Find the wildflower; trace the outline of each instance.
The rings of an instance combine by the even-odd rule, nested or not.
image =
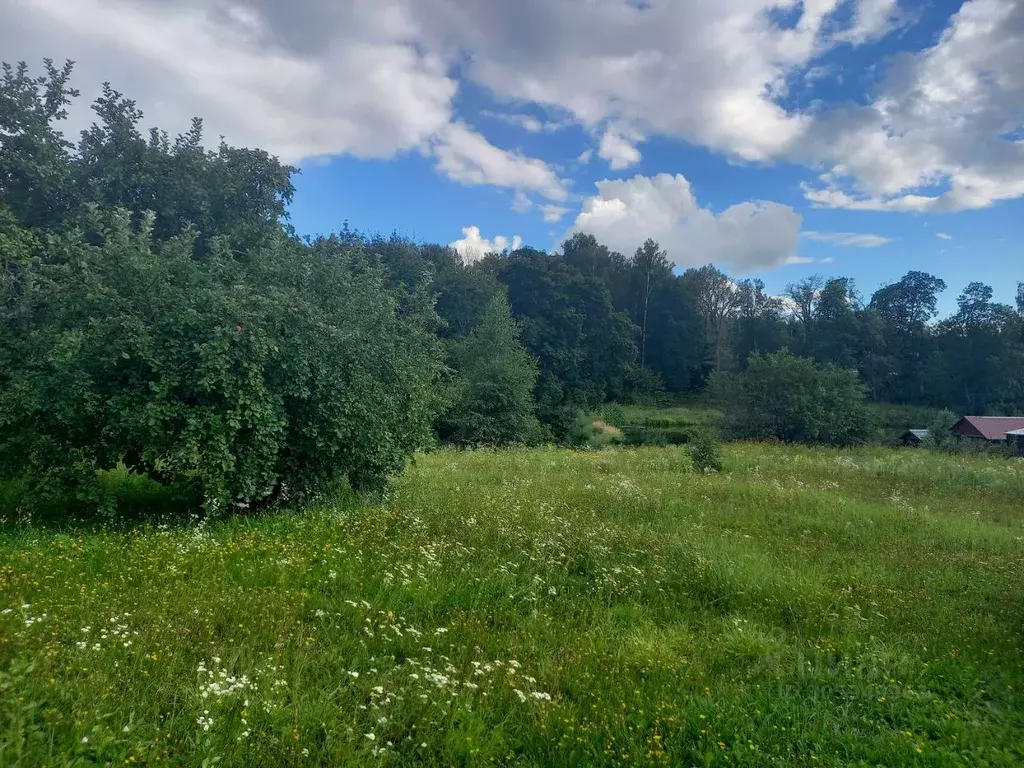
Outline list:
[[[376,737],[375,733],[370,732],[364,734],[365,738],[366,738],[371,741],[375,741]]]
[[[302,755],[305,757],[308,757],[309,755],[309,750],[308,748],[304,748],[302,751]]]
[[[348,671],[347,674],[353,678],[358,680],[359,675],[360,674],[356,671]]]
[[[88,743],[89,740],[87,736],[84,736],[82,739],[82,743]]]

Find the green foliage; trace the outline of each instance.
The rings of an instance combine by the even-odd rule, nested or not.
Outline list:
[[[722,470],[722,449],[721,442],[713,431],[706,429],[697,429],[692,434],[687,444],[687,451],[696,470],[700,472],[718,472]]]
[[[737,374],[717,374],[712,386],[724,412],[726,429],[737,437],[835,445],[848,445],[864,441],[870,433],[870,420],[865,404],[865,388],[855,371],[841,369],[829,364],[820,367],[812,360],[795,356],[785,350],[773,354],[752,356],[747,370]]]
[[[627,424],[627,416],[626,411],[621,404],[608,404],[601,411],[602,419],[609,424],[621,428]]]
[[[623,391],[637,353],[633,338],[635,328],[626,315],[614,309],[608,288],[599,278],[586,275],[569,263],[543,253],[525,249],[505,256],[491,257],[486,264],[506,286],[512,310],[522,330],[522,343],[539,360],[540,372],[537,387],[538,414],[558,439],[566,435],[579,411],[585,408],[594,408],[608,400],[616,400]]]
[[[922,444],[926,447],[942,450],[954,450],[958,442],[957,437],[951,432],[960,419],[956,414],[948,410],[943,410],[938,412],[928,426],[928,433]]]
[[[452,443],[466,445],[489,445],[528,444],[537,441],[541,427],[534,414],[533,391],[537,378],[537,363],[519,342],[519,330],[512,318],[507,301],[499,293],[490,300],[475,328],[465,336],[450,342],[449,360],[455,376],[451,406],[439,421],[438,430],[442,438]]]
[[[131,470],[196,489],[210,510],[236,505],[260,505],[321,491],[343,477],[358,488],[379,487],[429,435],[440,368],[440,343],[414,312],[401,312],[359,250],[330,252],[309,248],[281,237],[239,262],[214,240],[206,259],[195,258],[193,237],[154,242],[151,215],[134,231],[127,214],[93,213],[89,221],[90,241],[77,233],[51,235],[28,264],[0,346],[3,377],[0,400],[0,472],[7,478],[27,473],[34,493],[98,504],[96,472],[124,462]]]

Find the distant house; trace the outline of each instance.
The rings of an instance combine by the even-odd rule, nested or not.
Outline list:
[[[1015,447],[1017,451],[1020,455],[1024,456],[1024,429],[1010,430],[1006,435],[1006,440],[1010,445]]]
[[[993,442],[1006,442],[1008,433],[1018,430],[1024,430],[1024,417],[988,417],[968,416],[961,419],[953,428],[952,433],[957,436],[965,438]]]
[[[929,433],[929,430],[925,429],[910,429],[899,438],[903,446],[920,446]]]

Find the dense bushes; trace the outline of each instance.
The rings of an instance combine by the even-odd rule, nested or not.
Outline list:
[[[440,369],[440,343],[421,316],[430,306],[400,308],[359,251],[313,249],[279,235],[274,243],[249,252],[243,264],[213,240],[205,259],[196,258],[194,237],[183,236],[155,243],[150,214],[136,230],[127,213],[94,213],[80,231],[50,235],[31,257],[20,260],[17,292],[8,292],[0,362],[0,470],[6,478],[27,473],[33,493],[96,502],[96,471],[120,463],[161,480],[196,488],[208,509],[268,502],[312,493],[345,476],[355,487],[374,487],[402,466],[409,453],[429,439]]]
[[[829,365],[819,366],[812,360],[795,356],[784,350],[773,354],[752,356],[745,371],[734,374],[717,374],[713,382],[713,390],[724,412],[724,426],[729,433],[737,437],[835,445],[847,445],[865,440],[870,435],[871,423],[865,403],[865,389],[856,372]]]

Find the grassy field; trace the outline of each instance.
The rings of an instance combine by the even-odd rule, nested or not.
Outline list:
[[[0,766],[126,765],[582,765],[1007,766],[1024,764],[1024,462],[874,449],[847,451],[732,445],[720,475],[694,474],[682,448],[655,448],[591,453],[550,450],[434,454],[421,457],[385,500],[369,506],[345,498],[330,507],[197,524],[175,516],[169,499],[167,518],[130,526],[52,528],[7,521],[0,536]],[[150,491],[136,483],[129,489],[139,505]]]

